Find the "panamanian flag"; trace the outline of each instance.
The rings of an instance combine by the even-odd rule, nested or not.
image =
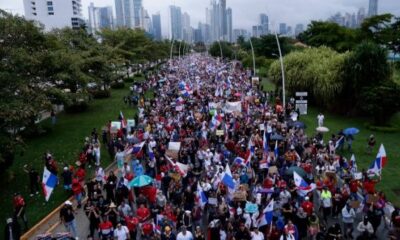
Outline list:
[[[56,186],[58,182],[58,179],[56,175],[52,173],[45,167],[44,168],[42,183],[42,188],[45,198],[46,201],[48,201],[52,192]]]
[[[380,175],[383,168],[386,164],[387,160],[387,157],[385,149],[383,145],[384,144],[381,144],[377,155],[375,160],[373,161],[368,170],[368,172],[369,174]]]
[[[317,186],[313,183],[309,185],[296,171],[293,172],[294,182],[297,188],[297,193],[301,196],[305,196],[308,192],[313,191],[316,187]]]
[[[273,216],[274,204],[274,200],[271,200],[264,210],[263,211],[262,215],[261,213],[261,218],[260,218],[258,223],[258,227],[261,227],[268,224],[272,223]]]

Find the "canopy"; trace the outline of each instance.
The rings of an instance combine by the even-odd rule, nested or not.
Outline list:
[[[146,175],[142,175],[135,177],[130,183],[129,181],[129,186],[132,187],[141,187],[146,186],[152,183],[153,181],[154,180],[150,177]]]
[[[354,135],[359,133],[359,129],[358,129],[354,127],[349,127],[351,128],[347,128],[342,132],[346,135]]]

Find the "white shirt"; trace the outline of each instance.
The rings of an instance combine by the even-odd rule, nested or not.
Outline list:
[[[182,232],[178,233],[177,238],[175,239],[180,240],[193,240],[193,236],[191,232],[190,231],[186,231],[186,232],[185,236]]]
[[[128,238],[129,234],[129,231],[127,227],[122,225],[120,230],[118,227],[114,230],[114,238],[115,236],[117,240],[126,240],[130,238]]]
[[[258,234],[255,232],[251,232],[251,239],[254,240],[264,240],[264,234],[260,232],[258,232]]]

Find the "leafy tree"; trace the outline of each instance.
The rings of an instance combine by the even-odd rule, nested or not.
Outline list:
[[[214,56],[215,57],[221,57],[221,49],[222,51],[223,58],[233,59],[234,57],[234,51],[232,45],[232,44],[226,42],[220,41],[222,42],[214,42],[210,47],[209,51],[210,55]]]
[[[336,23],[319,21],[312,21],[308,26],[307,30],[300,34],[299,33],[298,39],[304,43],[308,45],[317,47],[322,46],[326,46],[340,52],[344,52],[353,49],[359,41],[359,35],[357,30],[351,29],[344,27],[340,26]]]
[[[391,28],[391,23],[393,16],[392,14],[381,14],[383,15],[378,15],[367,18],[363,21],[360,28],[361,32],[361,38],[365,40],[372,41],[378,44],[386,45],[390,40],[391,36],[392,29]]]

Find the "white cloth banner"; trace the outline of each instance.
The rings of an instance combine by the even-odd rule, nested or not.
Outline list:
[[[224,109],[225,112],[228,113],[237,112],[241,112],[242,110],[241,102],[239,101],[237,102],[226,102]]]

